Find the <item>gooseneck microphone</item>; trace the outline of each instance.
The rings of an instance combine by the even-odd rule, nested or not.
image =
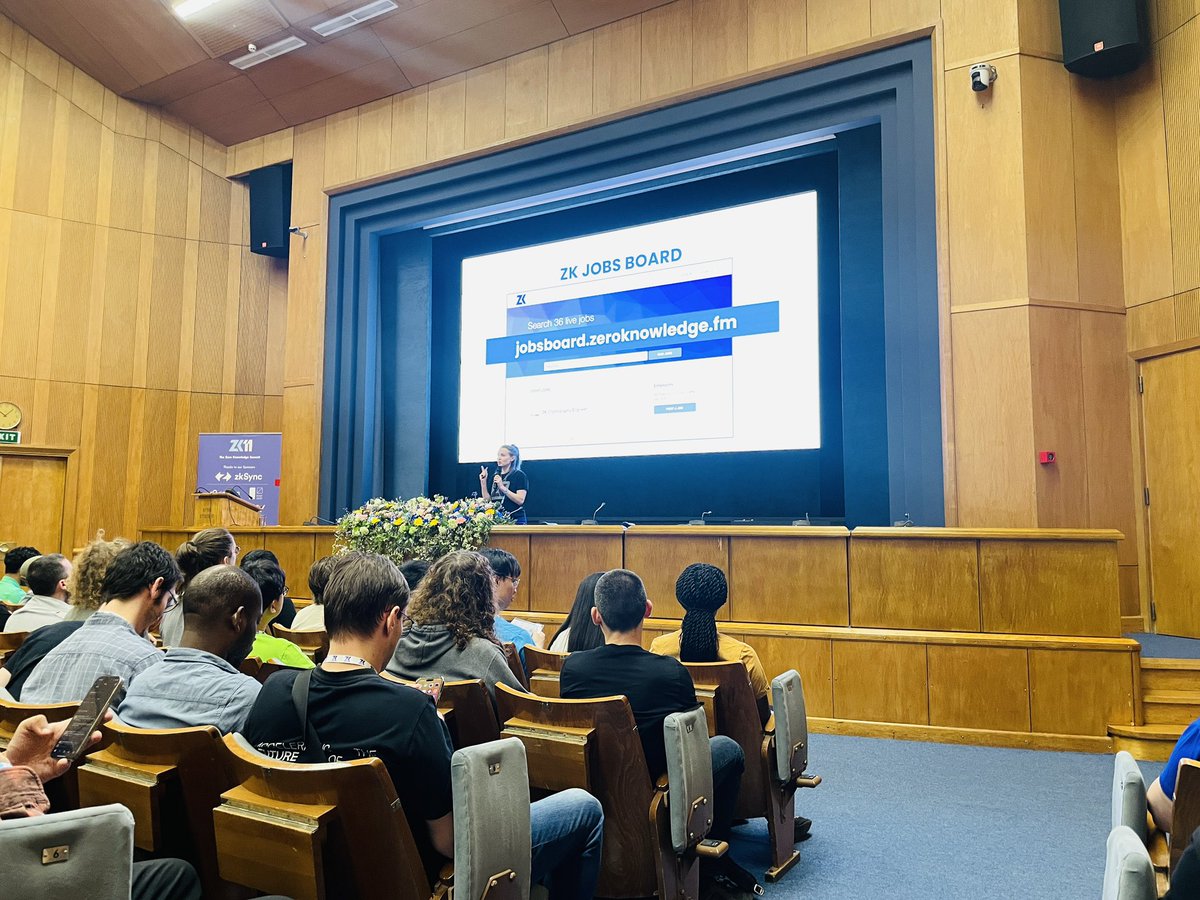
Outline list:
[[[595,510],[592,517],[581,521],[581,525],[599,525],[598,521],[596,517],[601,510],[606,506],[606,501],[604,501]]]
[[[706,525],[705,517],[713,512],[709,510],[701,513],[700,519],[695,519],[689,520],[688,525]]]

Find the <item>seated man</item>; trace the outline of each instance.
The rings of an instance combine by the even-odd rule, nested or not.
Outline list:
[[[157,544],[143,541],[134,545],[115,556],[105,575],[102,592],[106,602],[74,632],[47,654],[28,677],[21,694],[24,703],[43,704],[81,701],[99,675],[116,675],[123,680],[123,689],[118,694],[116,707],[135,677],[160,659],[163,655],[144,636],[178,600],[176,588],[183,577],[173,556]]]
[[[35,547],[22,546],[10,549],[5,553],[4,560],[5,573],[0,580],[0,601],[12,604],[23,603],[26,597],[26,591],[19,581],[19,573],[22,566],[29,560],[41,554]]]
[[[606,644],[596,649],[571,653],[564,662],[560,678],[560,696],[565,699],[591,699],[624,694],[631,705],[652,780],[667,773],[663,721],[668,714],[697,707],[697,699],[690,675],[678,660],[646,652],[642,647],[643,621],[653,610],[640,577],[628,570],[617,569],[605,573],[596,584],[592,617],[603,633]],[[726,736],[711,737],[713,781],[713,822],[708,837],[728,841],[744,766],[744,755],[738,743]],[[717,860],[701,859],[701,879],[742,895],[751,894],[757,885],[756,879],[726,855]]]
[[[1157,827],[1164,832],[1171,834],[1176,782],[1181,762],[1186,759],[1200,760],[1200,719],[1196,719],[1182,734],[1176,744],[1160,776],[1152,783],[1147,792],[1147,799],[1152,817]]]
[[[271,635],[267,631],[268,625],[278,620],[286,597],[286,575],[278,565],[262,557],[248,561],[243,561],[242,567],[245,572],[259,587],[262,601],[262,614],[257,625],[257,632],[248,655],[262,662],[273,662],[293,668],[312,668],[314,664],[299,646],[288,640]]]
[[[31,595],[20,609],[15,612],[4,625],[5,633],[28,632],[63,621],[70,608],[69,599],[68,580],[72,573],[71,563],[61,554],[47,554],[35,558],[31,561],[27,577]]]
[[[331,648],[324,662],[311,673],[277,672],[266,681],[242,734],[260,751],[275,758],[303,762],[378,757],[386,764],[428,874],[434,878],[445,858],[453,855],[454,830],[450,773],[451,747],[448,732],[430,696],[377,675],[391,659],[402,632],[409,590],[394,563],[380,556],[356,552],[340,556],[324,592],[325,620]],[[593,896],[599,873],[603,816],[598,802],[584,791],[568,790],[531,804],[533,879],[548,884],[552,898],[588,898]],[[297,678],[311,678],[307,695],[308,735],[304,731],[292,694]]]
[[[224,734],[241,730],[261,687],[258,681],[237,670],[252,646],[262,612],[262,597],[257,585],[243,570],[228,564],[206,569],[193,578],[183,599],[184,629],[180,645],[169,649],[165,656],[141,674],[130,687],[120,709],[120,720],[133,727],[160,729],[214,725]]]
[[[478,552],[488,560],[492,568],[494,596],[496,607],[496,613],[494,619],[495,633],[501,643],[513,643],[523,664],[524,662],[524,647],[532,645],[541,648],[546,640],[543,632],[540,641],[527,629],[503,617],[501,613],[509,609],[516,595],[520,582],[521,571],[519,563],[513,554],[498,548],[484,547]]]
[[[324,556],[313,562],[308,572],[307,579],[311,594],[312,604],[298,611],[291,627],[295,631],[324,631],[324,618],[323,599],[324,589],[330,574],[337,561],[337,556]]]

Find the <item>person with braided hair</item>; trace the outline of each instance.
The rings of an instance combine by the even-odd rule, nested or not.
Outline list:
[[[769,682],[758,656],[753,647],[728,635],[719,634],[714,614],[727,602],[728,590],[726,576],[719,567],[703,563],[693,563],[685,568],[678,578],[675,586],[676,598],[685,611],[681,630],[662,635],[651,643],[651,652],[677,658],[684,662],[741,661],[747,669],[757,699],[761,720],[765,723],[769,717]]]

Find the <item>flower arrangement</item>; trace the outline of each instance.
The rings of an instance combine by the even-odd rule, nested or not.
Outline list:
[[[489,498],[475,498],[450,501],[438,494],[431,498],[417,497],[402,501],[377,498],[346,514],[337,523],[334,546],[339,550],[355,550],[379,554],[399,563],[412,559],[434,560],[456,549],[475,550],[487,544],[492,527],[506,519]]]

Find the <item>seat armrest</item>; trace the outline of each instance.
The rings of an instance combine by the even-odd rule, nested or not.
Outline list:
[[[656,790],[666,792],[669,788],[669,784],[667,775],[663,774],[656,779],[655,788]]]

